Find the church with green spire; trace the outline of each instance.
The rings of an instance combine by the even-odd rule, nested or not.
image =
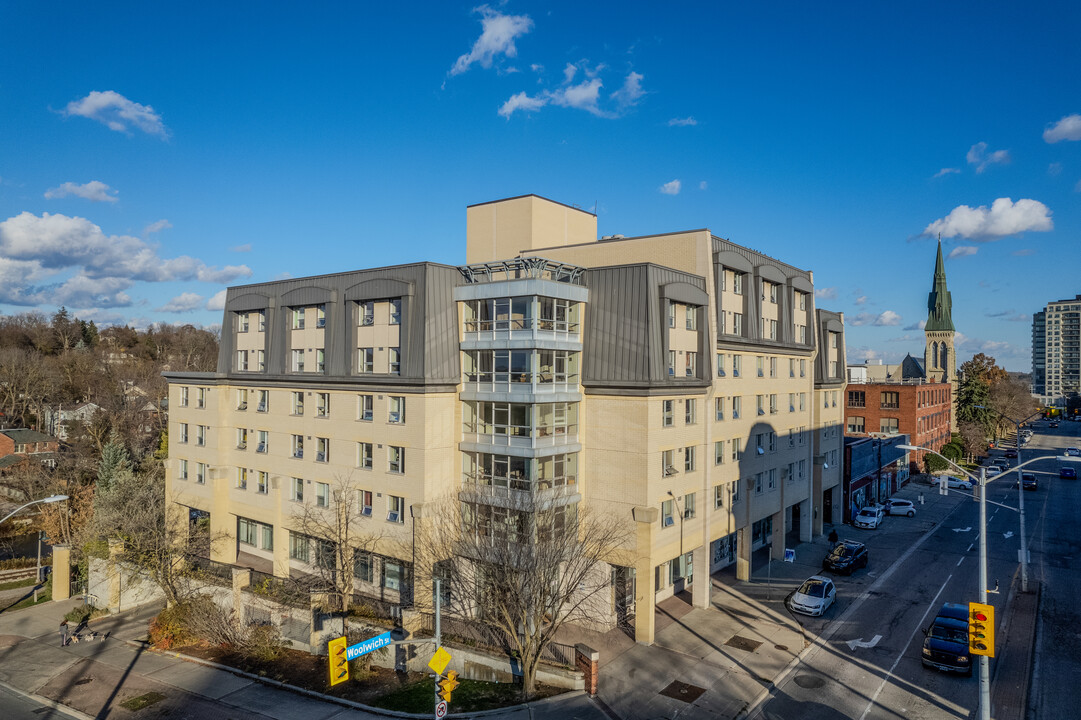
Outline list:
[[[955,347],[954,343],[956,332],[952,319],[952,299],[948,289],[940,238],[931,290],[928,295],[928,317],[924,328],[925,336],[924,371],[925,378],[930,382],[948,382],[951,387],[951,429],[956,431],[956,416],[957,376]]]

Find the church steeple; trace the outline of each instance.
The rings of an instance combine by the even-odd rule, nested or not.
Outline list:
[[[952,320],[952,299],[947,287],[946,277],[942,252],[941,238],[939,238],[938,249],[932,287],[928,297],[928,316],[925,327],[925,331],[945,331],[954,332],[955,330]]]

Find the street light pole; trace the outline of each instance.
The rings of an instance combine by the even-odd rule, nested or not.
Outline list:
[[[979,526],[980,530],[979,541],[979,600],[981,604],[987,604],[987,551],[986,528],[986,468],[981,466],[979,478],[980,495],[979,508]],[[980,659],[979,686],[980,690],[980,714],[981,720],[990,720],[989,665],[989,657],[981,654]]]
[[[0,518],[0,523],[4,522],[25,508],[36,504],[45,503],[54,503],[69,499],[67,495],[54,495],[45,498],[29,502],[17,508],[2,518]]]

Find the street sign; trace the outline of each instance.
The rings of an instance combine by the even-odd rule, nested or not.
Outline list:
[[[446,702],[442,701],[437,704],[435,712],[435,718],[442,718],[446,716],[448,708]]]
[[[346,659],[353,660],[366,654],[392,643],[390,631],[368,639],[356,644],[349,646],[346,650]]]
[[[438,675],[442,675],[451,659],[451,655],[444,648],[439,647],[427,665]]]
[[[784,551],[784,562],[794,563],[795,559],[795,550],[786,548]]]

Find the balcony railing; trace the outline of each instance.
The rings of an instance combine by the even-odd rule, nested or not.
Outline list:
[[[579,376],[573,373],[529,372],[512,373],[508,372],[465,372],[464,379],[468,389],[481,392],[529,392],[536,393],[572,391],[577,389]]]

